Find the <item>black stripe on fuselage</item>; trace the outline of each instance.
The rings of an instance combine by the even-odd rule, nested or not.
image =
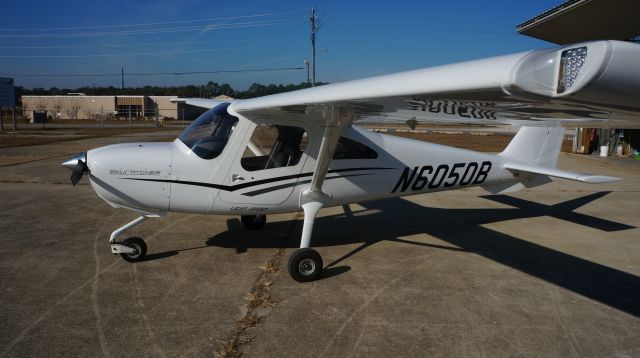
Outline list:
[[[241,195],[249,196],[251,197],[278,190],[296,186],[298,185],[302,185],[311,183],[311,180],[302,180],[304,181],[299,181],[291,183],[283,184],[253,191],[244,193]],[[331,177],[327,177],[325,180],[361,176],[368,176],[374,174],[352,174],[348,175],[344,175]]]
[[[307,173],[303,173],[278,177],[259,180],[251,182],[232,185],[227,185],[208,183],[176,180],[164,179],[129,178],[120,178],[123,179],[134,180],[138,181],[161,182],[205,187],[223,190],[231,192],[242,189],[263,184],[312,176],[314,172],[309,172]],[[337,173],[353,171],[387,170],[395,168],[371,167],[366,167],[364,168],[349,168],[328,170],[328,173]],[[297,181],[296,183],[291,183],[291,186],[299,185]],[[338,177],[331,177],[334,178],[340,178]]]

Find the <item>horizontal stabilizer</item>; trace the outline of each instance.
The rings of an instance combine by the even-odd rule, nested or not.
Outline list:
[[[619,180],[619,178],[607,176],[594,175],[579,173],[557,169],[558,168],[540,166],[536,165],[520,163],[505,163],[503,167],[513,172],[524,172],[544,175],[583,182],[595,184],[596,183],[605,183]]]

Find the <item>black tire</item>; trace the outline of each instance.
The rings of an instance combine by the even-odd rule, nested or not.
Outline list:
[[[302,249],[299,249],[290,256],[288,263],[288,270],[291,277],[298,282],[308,282],[316,280],[321,274],[323,267],[323,262],[319,253],[311,248],[306,248]]]
[[[128,247],[133,248],[137,253],[127,254],[124,253],[120,254],[123,259],[128,262],[136,262],[141,261],[145,258],[147,250],[147,246],[143,239],[136,237],[131,237],[124,240],[121,244]]]
[[[242,216],[241,217],[241,221],[245,228],[252,231],[260,230],[265,224],[266,222],[266,215],[244,215]]]

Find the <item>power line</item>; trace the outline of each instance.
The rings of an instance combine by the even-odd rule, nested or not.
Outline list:
[[[258,21],[229,24],[210,24],[202,26],[190,26],[170,28],[128,30],[105,32],[66,33],[54,33],[32,34],[0,34],[0,38],[62,38],[85,37],[115,36],[128,35],[167,33],[197,31],[205,31],[227,29],[258,27],[269,26],[288,23],[292,21],[286,21],[267,20],[263,21]]]
[[[108,25],[98,26],[70,27],[46,28],[0,28],[0,31],[49,31],[72,30],[99,29],[115,28],[134,27],[139,27],[161,25],[189,23],[210,21],[231,20],[245,18],[264,17],[295,14],[295,12],[285,12],[281,13],[271,13],[248,15],[200,19],[186,20],[178,21],[160,22],[137,24]]]
[[[271,68],[255,69],[233,70],[202,71],[171,72],[158,72],[124,73],[127,76],[149,76],[172,75],[180,76],[181,75],[209,74],[230,73],[255,72],[282,71],[303,70],[305,67],[285,67],[283,68]],[[108,77],[123,76],[123,71],[122,73],[84,74],[32,74],[6,73],[0,74],[1,76],[20,77]]]
[[[0,58],[77,58],[100,57],[109,57],[132,56],[168,55],[187,53],[218,52],[223,51],[229,51],[234,50],[251,48],[249,45],[244,47],[225,48],[193,50],[171,51],[151,52],[129,53],[101,54],[66,55],[0,55]]]
[[[78,48],[99,48],[122,47],[143,47],[154,46],[177,45],[213,44],[247,42],[250,42],[258,40],[262,41],[266,39],[254,39],[250,40],[228,40],[206,41],[195,41],[165,42],[158,42],[134,43],[115,43],[94,45],[69,45],[47,46],[0,46],[0,49],[55,49]]]

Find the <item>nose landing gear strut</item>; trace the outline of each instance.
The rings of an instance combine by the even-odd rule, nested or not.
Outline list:
[[[121,242],[117,242],[116,239],[126,231],[136,226],[148,218],[148,217],[143,215],[117,229],[111,234],[109,242],[111,247],[112,254],[119,254],[125,261],[134,262],[142,261],[146,257],[147,248],[146,244],[142,238],[136,237],[130,237]]]

